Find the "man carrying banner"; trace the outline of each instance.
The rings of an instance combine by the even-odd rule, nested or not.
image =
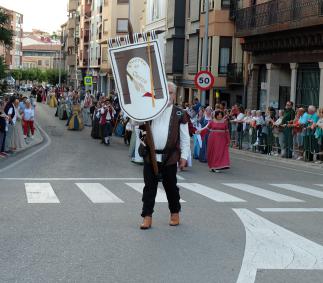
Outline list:
[[[144,158],[144,180],[145,184],[142,197],[143,205],[142,213],[143,221],[140,227],[143,230],[151,228],[152,222],[152,215],[154,211],[155,200],[157,192],[158,183],[161,178],[167,196],[170,213],[170,225],[175,226],[179,225],[179,213],[181,209],[179,190],[177,186],[177,163],[182,170],[185,167],[190,154],[190,139],[188,127],[188,115],[173,104],[176,98],[176,86],[173,82],[168,82],[169,98],[169,104],[162,114],[151,122],[151,130],[155,147],[156,156],[159,172],[159,176],[155,175],[151,162],[149,148],[141,146],[140,151]]]

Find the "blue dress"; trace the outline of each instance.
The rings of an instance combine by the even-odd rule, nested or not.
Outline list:
[[[202,148],[200,150],[199,157],[199,161],[204,163],[207,162],[207,146],[209,134],[209,130],[204,137],[204,138],[202,142]],[[204,117],[203,117],[200,122],[202,128],[203,128],[208,124],[209,120],[208,120]]]

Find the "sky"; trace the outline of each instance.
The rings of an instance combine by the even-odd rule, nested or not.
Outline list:
[[[67,21],[67,8],[68,0],[0,0],[0,6],[13,10],[20,13],[24,15],[23,31],[30,31],[34,28],[35,29],[39,29],[50,33],[59,29],[61,25]]]

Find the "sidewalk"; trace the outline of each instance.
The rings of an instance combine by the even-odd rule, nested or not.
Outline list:
[[[0,158],[0,162],[6,162],[6,160],[10,159],[10,157],[16,156],[22,152],[43,142],[44,139],[39,128],[37,124],[35,126],[34,138],[33,139],[29,138],[26,139],[26,144],[23,149],[18,149],[13,153],[8,156],[9,157],[4,157]]]
[[[237,155],[244,156],[259,160],[270,161],[278,162],[282,164],[285,164],[299,166],[308,168],[319,169],[323,169],[323,164],[316,164],[313,162],[306,162],[302,160],[290,159],[280,157],[266,154],[262,154],[254,152],[249,151],[230,148],[230,153]]]

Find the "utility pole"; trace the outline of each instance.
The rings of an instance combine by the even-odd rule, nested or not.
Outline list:
[[[209,0],[204,0],[205,20],[205,28],[203,44],[203,55],[202,70],[207,70],[208,60],[208,40],[209,22]],[[205,106],[206,98],[206,91],[202,91],[201,97],[201,101],[200,102],[202,106]]]
[[[61,88],[61,75],[62,59],[62,44],[60,44],[59,59],[59,88]]]

